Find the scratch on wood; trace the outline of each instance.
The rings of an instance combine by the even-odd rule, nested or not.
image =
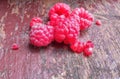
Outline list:
[[[0,22],[2,23],[6,17],[8,13],[6,12],[4,16],[1,17]]]
[[[30,18],[30,15],[28,14],[25,15],[27,16],[25,17]]]
[[[18,6],[14,6],[16,7],[12,8],[11,14],[15,14],[19,15],[19,7]]]
[[[2,38],[2,40],[5,39],[6,35],[5,34],[4,28],[5,24],[2,24],[0,28],[0,38]]]
[[[6,71],[4,70],[0,72],[0,79],[2,78],[3,79],[4,78],[5,79],[6,73]]]
[[[45,15],[46,9],[45,10],[45,5],[44,3],[41,15],[43,15],[41,16]]]
[[[2,50],[3,46],[0,42],[0,50],[1,48]]]
[[[64,79],[64,77],[60,76],[61,75],[55,76],[53,74],[52,79]]]

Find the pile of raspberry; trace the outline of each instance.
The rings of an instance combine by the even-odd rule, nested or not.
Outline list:
[[[79,35],[82,30],[85,30],[89,28],[92,24],[94,20],[94,19],[91,13],[90,13],[86,10],[83,8],[76,8],[73,10],[71,10],[70,6],[64,3],[56,3],[49,11],[49,22],[48,20],[47,24],[44,24],[41,18],[37,17],[32,18],[31,22],[30,23],[30,28],[31,28],[29,36],[30,38],[30,43],[35,46],[40,47],[49,45],[52,41],[55,41],[59,43],[63,43],[68,45],[69,47],[70,45],[71,50],[78,54],[83,52],[83,55],[89,57],[91,55],[92,55],[94,45],[91,41],[81,42],[79,39]]]

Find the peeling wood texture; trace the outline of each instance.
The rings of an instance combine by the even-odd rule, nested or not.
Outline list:
[[[120,0],[7,0],[0,0],[0,79],[120,79]],[[95,17],[96,18],[101,20],[102,22],[102,27],[98,27],[94,25],[86,32],[84,32],[82,38],[85,40],[91,39],[94,43],[95,47],[93,55],[89,58],[85,58],[82,54],[78,55],[73,53],[67,46],[60,44],[51,44],[47,47],[43,48],[36,48],[29,45],[29,23],[32,17],[37,16],[41,17],[44,21],[45,22],[47,21],[48,17],[47,13],[51,6],[58,2],[63,2],[69,4],[72,8],[79,7],[83,7],[90,11]],[[16,42],[20,47],[19,50],[13,51],[15,50],[11,50],[11,45]]]

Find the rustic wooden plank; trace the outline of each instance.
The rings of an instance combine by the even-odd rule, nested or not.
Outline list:
[[[120,77],[120,40],[120,27],[119,29],[120,23],[120,1],[118,0],[50,0],[52,1],[46,0],[1,0],[0,3],[0,79],[119,79]],[[32,17],[37,16],[41,17],[44,21],[47,21],[48,15],[47,16],[48,11],[52,5],[53,5],[58,2],[64,2],[68,4],[73,8],[78,7],[84,7],[94,14],[95,18],[99,19],[103,22],[102,27],[96,27],[95,25],[86,32],[82,34],[85,34],[81,40],[86,40],[91,39],[95,43],[95,47],[93,55],[89,58],[85,58],[82,54],[80,55],[75,54],[66,46],[61,44],[53,43],[48,46],[49,47],[43,48],[36,48],[29,45],[29,23]],[[15,51],[11,50],[11,45],[15,42],[20,46],[19,50]]]

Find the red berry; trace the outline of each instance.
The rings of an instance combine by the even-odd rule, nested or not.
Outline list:
[[[91,41],[87,41],[84,47],[84,56],[90,57],[88,56],[92,55],[93,50],[94,46],[94,45]]]
[[[66,39],[64,42],[65,44],[67,39],[67,43],[69,44],[76,43],[74,42],[78,39],[79,31],[79,24],[77,20],[75,19],[73,18],[75,17],[70,16],[69,18],[65,20],[63,24],[65,24],[65,25],[68,29],[66,36]]]
[[[51,43],[54,39],[54,28],[51,26],[46,25],[42,24],[39,23],[39,24],[34,25],[31,30],[30,33],[30,43],[35,46],[39,47],[42,46],[46,46]]]
[[[14,43],[11,48],[13,50],[18,50],[19,48],[19,46],[15,43]]]
[[[57,16],[56,21],[53,17],[51,20],[50,22],[49,20],[49,25],[54,26],[54,31],[55,41],[59,42],[59,43],[63,42],[66,37],[67,30],[68,28],[64,25],[63,24],[63,23],[65,20],[66,19],[64,15],[59,15],[61,16]],[[54,16],[54,15],[53,14],[53,16]]]
[[[100,20],[97,20],[96,23],[96,25],[100,26],[102,24]]]
[[[60,43],[63,42],[66,44],[70,44],[75,42],[79,34],[79,24],[76,19],[73,18],[73,17],[70,17],[66,18],[62,19],[62,20],[58,18],[58,22],[55,22],[55,24],[53,24],[55,28],[55,40]]]
[[[30,27],[34,26],[36,23],[42,23],[42,19],[38,17],[34,17],[34,19],[33,17],[30,23]]]
[[[59,42],[60,43],[64,41],[65,40],[68,28],[64,25],[63,24],[62,20],[61,22],[59,22],[55,27],[54,33],[55,31],[54,36],[55,34],[55,41]]]
[[[54,27],[54,33],[55,41],[59,42],[59,43],[63,42],[66,37],[67,30],[68,28],[64,25],[63,24],[63,23],[65,20],[66,19],[64,15],[61,15],[56,17],[57,16],[56,15],[52,15],[52,16],[56,16],[54,18],[53,17],[49,19],[51,20],[47,23],[50,25]]]
[[[76,41],[75,43],[70,45],[70,47],[74,52],[78,53],[78,54],[83,52],[84,47],[84,43],[80,42],[81,41]]]
[[[92,14],[87,11],[83,8],[75,8],[72,13],[72,15],[78,15],[80,19],[80,30],[84,30],[88,28],[92,25],[93,21],[94,18],[93,18]]]
[[[58,16],[63,15],[67,17],[67,15],[68,17],[70,13],[70,9],[69,5],[68,5],[64,3],[57,3],[50,9],[49,14],[50,19],[52,16],[52,15],[56,14],[56,16]]]

